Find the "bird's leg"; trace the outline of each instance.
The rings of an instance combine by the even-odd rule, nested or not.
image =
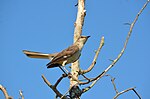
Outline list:
[[[68,71],[64,66],[66,65],[67,61],[66,59],[62,64],[63,68],[60,66],[59,67],[67,76]],[[67,73],[66,74],[66,72],[67,72]]]
[[[63,68],[68,74],[69,72],[64,66]]]
[[[67,74],[64,69],[60,66],[59,67],[64,73],[64,74],[68,75]]]
[[[64,70],[68,73],[70,72],[65,68],[65,66],[67,62],[67,60],[65,60],[62,64]]]

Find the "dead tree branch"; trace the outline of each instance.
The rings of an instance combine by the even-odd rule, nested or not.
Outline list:
[[[74,24],[75,29],[74,30],[74,42],[80,37],[82,33],[82,29],[84,22],[84,18],[86,14],[85,5],[85,1],[83,0],[78,0],[78,9],[76,21]],[[77,62],[72,63],[71,68],[71,74],[73,74],[73,76],[77,79],[78,79],[79,73],[78,74],[79,70],[79,60],[75,61]],[[74,81],[71,77],[70,82],[70,87],[75,85],[79,82]]]
[[[58,87],[56,86],[60,83],[63,78],[67,77],[67,75],[66,74],[62,74],[62,75],[57,81],[54,86],[54,87]]]
[[[18,99],[24,99],[23,91],[21,90],[19,90],[19,93],[21,98]]]
[[[115,78],[111,78],[111,81],[113,85],[114,89],[116,93],[117,94],[118,94],[118,90],[117,90],[115,82],[114,83]]]
[[[82,93],[84,93],[91,89],[96,83],[98,80],[94,80],[96,81],[93,81],[91,85],[82,89]],[[89,82],[87,84],[91,82],[89,80]]]
[[[76,40],[80,37],[82,33],[82,29],[84,22],[84,18],[86,14],[85,5],[85,0],[78,0],[78,4],[77,2],[78,6],[78,9],[76,21],[74,24],[74,28],[75,26],[74,31],[74,42],[76,42]],[[77,62],[72,63],[71,68],[71,74],[72,74],[74,78],[78,80],[79,72],[79,60],[75,61]],[[71,89],[74,85],[77,86],[78,86],[78,82],[71,78],[70,79],[70,87]],[[79,97],[75,98],[78,99],[79,99]],[[72,94],[71,92],[70,94]]]
[[[137,92],[135,89],[136,87],[129,88],[120,92],[117,91],[119,90],[117,90],[115,82],[114,83],[115,78],[110,75],[105,75],[108,76],[111,78],[111,81],[113,85],[114,89],[116,93],[115,97],[112,99],[117,99],[117,97],[118,97],[124,93],[125,93],[131,90],[135,92],[134,93],[139,97],[137,98],[141,99],[141,97]]]
[[[113,59],[113,61],[109,66],[109,67],[104,70],[99,76],[100,78],[104,76],[117,62],[121,57],[123,55],[127,45],[130,37],[135,24],[137,21],[139,17],[143,11],[146,7],[149,2],[149,0],[143,5],[143,6],[141,10],[139,11],[134,20],[130,26],[130,28],[128,34],[126,38],[126,40],[124,44],[123,48],[120,53],[114,61]]]
[[[42,77],[45,83],[55,92],[56,96],[57,97],[61,97],[59,98],[64,97],[61,99],[69,99],[67,97],[62,95],[57,89],[56,86],[59,84],[57,83],[61,81],[56,82],[56,85],[52,85],[46,78],[43,74]],[[60,80],[60,79],[59,78],[59,80]]]
[[[133,90],[135,92],[139,99],[142,99],[139,94],[135,91],[135,87],[131,87],[133,88],[129,88],[118,93],[117,93],[113,99],[118,99],[116,98],[123,94],[131,90]]]
[[[110,75],[107,74],[106,76],[109,76],[111,79],[111,81],[113,85],[114,89],[117,95],[119,93],[116,87],[116,85],[114,81],[115,81],[115,78]]]

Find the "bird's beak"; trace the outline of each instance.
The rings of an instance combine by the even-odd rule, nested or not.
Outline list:
[[[91,37],[92,36],[87,36],[87,38]]]
[[[81,36],[81,38],[89,38],[91,36]]]

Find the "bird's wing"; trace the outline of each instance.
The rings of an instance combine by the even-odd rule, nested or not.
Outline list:
[[[79,51],[79,50],[78,46],[74,45],[73,45],[69,47],[58,54],[52,59],[53,60],[46,65],[49,66],[52,64],[54,64],[57,63],[55,64],[61,63],[65,60],[73,55],[77,52]]]
[[[50,54],[47,54],[43,53],[30,51],[24,50],[23,49],[23,53],[27,55],[28,57],[33,58],[47,59],[51,59],[59,53]]]

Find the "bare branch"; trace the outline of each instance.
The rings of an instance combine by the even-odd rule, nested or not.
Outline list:
[[[129,89],[122,91],[117,94],[116,95],[113,99],[115,99],[122,94],[126,92],[134,89],[135,88],[129,88]]]
[[[57,81],[54,86],[54,87],[58,87],[57,86],[65,76],[66,77],[68,76],[66,74],[62,74],[62,75]]]
[[[75,85],[77,85],[81,83],[84,83],[79,80],[73,75],[69,73],[68,76],[71,80],[77,82]],[[70,87],[72,87],[71,85]]]
[[[81,82],[78,84],[83,85],[84,85],[94,81],[94,85],[100,78],[102,78],[105,72],[102,72],[101,74],[96,77],[92,79],[90,79],[86,82]]]
[[[118,91],[116,87],[115,81],[114,83],[115,78],[110,75],[105,75],[108,76],[111,78],[111,81],[113,85],[114,89],[116,93],[116,96],[112,99],[115,99],[122,94],[131,90],[133,90],[135,93],[139,98],[140,99],[141,99],[140,95],[136,92],[135,87],[126,89],[126,90],[119,92]]]
[[[54,91],[57,96],[61,98],[63,95],[58,91],[56,87],[51,84],[46,78],[43,74],[42,77],[45,83]],[[61,99],[67,99],[67,97],[65,96]]]
[[[68,94],[72,87],[70,87],[66,92],[60,99],[64,99],[62,98],[64,97]]]
[[[117,91],[116,85],[114,81],[115,81],[115,78],[110,75],[107,74],[106,76],[109,76],[111,79],[111,81],[113,85],[114,89],[116,93],[117,95],[118,93],[118,89]]]
[[[149,2],[149,0],[144,4],[144,5],[140,11],[139,11],[134,20],[130,26],[130,29],[127,36],[126,40],[124,44],[124,46],[120,53],[117,57],[112,63],[113,64],[110,64],[108,68],[106,68],[104,72],[101,74],[99,75],[101,75],[100,78],[106,74],[116,63],[121,57],[123,55],[127,45],[130,37],[135,24],[137,21],[140,15],[143,11]]]
[[[74,42],[79,38],[82,33],[82,29],[84,22],[84,18],[86,14],[85,5],[85,0],[78,0],[78,9],[76,21],[74,24],[75,27],[74,32]]]
[[[60,99],[64,99],[62,98],[67,95],[71,90],[73,87],[73,86],[69,88],[66,92]],[[76,86],[75,84],[74,86]]]
[[[74,31],[74,42],[76,42],[76,40],[80,37],[82,33],[82,29],[84,22],[84,18],[86,14],[85,5],[85,0],[78,0],[78,9],[76,21],[74,24],[74,28],[75,26]],[[72,78],[70,78],[70,87],[73,87],[74,85],[78,86],[78,82],[79,70],[79,60],[75,61],[77,62],[72,63],[71,68],[71,74],[73,75],[74,79]],[[77,80],[74,80],[75,79]]]
[[[19,90],[19,93],[21,98],[19,99],[24,99],[23,92],[22,90]]]
[[[90,81],[88,82],[83,82],[83,84],[86,84],[91,82],[93,83],[91,85],[87,87],[82,89],[83,94],[85,92],[86,92],[93,87],[100,78],[93,78],[95,79],[90,79]],[[117,94],[118,92],[115,85],[114,81],[115,79],[110,75],[104,75],[106,76],[110,76],[111,78],[111,80],[113,84],[114,88]],[[94,82],[92,82],[92,81],[93,81]]]
[[[5,97],[5,99],[13,99],[13,97],[9,96],[6,89],[1,85],[0,84],[0,89],[3,93]]]
[[[102,48],[104,44],[104,35],[101,39],[99,47],[96,52],[95,56],[91,65],[90,66],[87,70],[80,70],[79,72],[80,74],[84,74],[92,70],[96,63],[99,53]]]
[[[117,97],[124,93],[125,93],[131,90],[134,90],[135,87],[131,88],[129,88],[118,93],[117,93],[113,99],[117,99]],[[139,99],[141,99],[140,97]]]
[[[96,83],[99,79],[98,79],[94,81],[93,81],[91,85],[87,87],[82,89],[82,93],[84,93],[91,89]],[[88,81],[89,84],[91,81]]]
[[[113,85],[114,89],[117,95],[118,91],[114,82],[115,78],[111,78],[111,81]]]
[[[140,11],[139,11],[134,20],[130,26],[130,29],[127,36],[126,40],[124,44],[124,46],[117,58],[111,63],[113,64],[110,64],[108,68],[105,69],[104,73],[100,74],[101,76],[101,77],[105,75],[106,73],[107,72],[112,68],[121,57],[123,54],[125,50],[128,43],[130,37],[135,24],[137,21],[140,15],[143,11],[149,2],[149,0],[144,4],[144,5]]]

